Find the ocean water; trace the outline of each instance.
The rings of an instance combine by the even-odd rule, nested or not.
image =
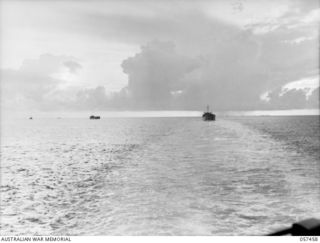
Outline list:
[[[320,159],[319,155],[320,137],[319,116],[301,116],[297,117],[230,117],[220,118],[215,122],[204,122],[197,118],[112,118],[97,120],[79,119],[52,119],[48,118],[29,120],[2,121],[1,128],[1,235],[192,235],[263,235],[291,225],[293,222],[311,217],[320,217]]]

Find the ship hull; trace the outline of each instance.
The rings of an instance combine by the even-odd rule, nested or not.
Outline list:
[[[202,119],[205,121],[215,121],[216,117],[215,114],[214,114],[210,112],[206,112],[202,115]]]

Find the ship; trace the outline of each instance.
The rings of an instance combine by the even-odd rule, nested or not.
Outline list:
[[[216,115],[209,111],[209,105],[207,105],[207,111],[203,113],[202,118],[204,121],[215,121],[216,117]]]
[[[89,119],[94,120],[100,119],[100,116],[96,116],[92,115],[89,117]]]

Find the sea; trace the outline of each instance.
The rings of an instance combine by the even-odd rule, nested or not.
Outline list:
[[[220,117],[214,122],[204,122],[198,117],[103,118],[99,120],[90,120],[86,118],[42,118],[9,120],[1,122],[1,235],[265,235],[290,226],[295,222],[313,217],[320,218],[320,125],[319,116],[246,116],[240,117]]]

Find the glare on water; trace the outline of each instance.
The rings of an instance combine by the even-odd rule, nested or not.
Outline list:
[[[285,121],[277,119],[264,121],[265,118],[225,119],[214,122],[204,122],[197,118],[112,118],[93,121],[85,119],[41,119],[12,121],[2,124],[1,162],[1,234],[113,235],[259,235],[268,233],[301,219],[320,216],[319,167],[319,155],[313,146],[320,146],[316,136],[319,132],[319,122],[317,118],[301,120],[297,125],[292,118]],[[299,125],[299,134],[291,132]],[[304,146],[295,146],[302,138]],[[314,131],[310,133],[312,124]]]

